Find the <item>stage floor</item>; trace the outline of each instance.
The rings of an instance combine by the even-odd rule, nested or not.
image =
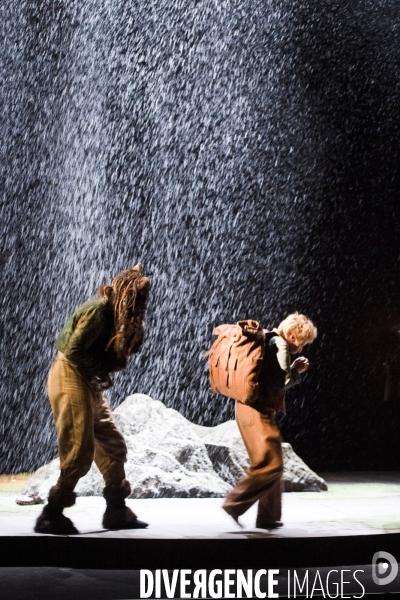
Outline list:
[[[318,493],[296,492],[283,494],[283,515],[284,527],[271,531],[255,529],[256,506],[252,507],[241,519],[242,528],[236,524],[221,508],[223,500],[219,498],[195,498],[191,499],[169,498],[128,500],[128,503],[141,519],[150,523],[146,530],[122,531],[107,531],[102,528],[101,522],[106,502],[100,497],[79,497],[74,507],[65,510],[65,514],[71,518],[82,536],[90,538],[159,539],[217,539],[284,538],[371,535],[390,533],[400,533],[400,473],[386,472],[352,473],[322,474],[328,485],[328,491]],[[2,491],[0,495],[0,536],[21,536],[44,537],[33,532],[34,521],[44,506],[18,506],[15,502],[18,493]]]
[[[255,560],[263,564],[267,559],[270,566],[301,567],[343,564],[368,564],[374,552],[378,550],[399,553],[400,543],[400,473],[386,472],[322,474],[328,484],[328,491],[316,493],[287,493],[283,495],[283,515],[284,527],[270,531],[255,528],[256,506],[249,510],[241,519],[242,527],[236,524],[221,508],[222,498],[182,499],[177,498],[128,500],[129,504],[141,519],[149,523],[148,529],[138,530],[106,531],[102,528],[101,522],[105,504],[101,497],[79,497],[75,506],[65,511],[72,519],[81,535],[68,537],[35,534],[33,530],[35,520],[43,505],[20,506],[15,503],[17,493],[3,490],[0,494],[0,567],[31,566],[50,566],[80,568],[129,569],[181,568],[183,564],[199,568],[238,568]]]

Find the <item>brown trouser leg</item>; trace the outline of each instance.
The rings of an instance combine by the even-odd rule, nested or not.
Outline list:
[[[250,406],[236,402],[235,416],[244,443],[250,459],[250,466],[246,471],[247,475],[240,479],[233,490],[226,497],[224,507],[230,515],[238,517],[247,511],[255,502],[259,499],[258,515],[262,515],[275,521],[281,520],[281,478],[283,471],[283,463],[280,432],[275,422],[275,411],[271,409],[267,414],[262,414]]]
[[[104,479],[106,487],[112,486],[119,486],[125,478],[125,472],[124,465],[127,455],[127,448],[123,436],[114,423],[108,403],[102,394],[97,394],[94,404],[94,433],[95,449],[94,460]]]
[[[48,392],[54,418],[59,444],[60,467],[61,473],[56,486],[66,491],[72,491],[79,479],[88,472],[94,459],[104,478],[107,487],[120,486],[125,477],[124,464],[126,460],[127,448],[123,437],[112,420],[110,409],[102,394],[93,390],[83,373],[74,365],[67,360],[63,354],[59,353],[51,367],[48,379]]]

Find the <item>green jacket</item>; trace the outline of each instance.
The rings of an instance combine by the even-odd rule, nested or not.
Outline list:
[[[55,342],[55,347],[67,357],[69,361],[84,370],[87,375],[105,379],[111,372],[121,370],[127,366],[127,358],[118,358],[112,345],[106,350],[107,345],[115,334],[113,308],[104,297],[96,297],[78,307],[62,329]]]

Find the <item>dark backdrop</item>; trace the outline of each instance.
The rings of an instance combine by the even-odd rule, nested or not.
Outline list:
[[[143,392],[176,408],[193,421],[211,426],[234,416],[231,401],[208,394],[203,352],[211,345],[214,325],[252,317],[270,328],[295,309],[313,318],[320,336],[307,353],[313,366],[301,386],[289,393],[288,415],[281,420],[283,435],[308,464],[318,470],[399,469],[400,461],[397,434],[400,424],[399,405],[383,402],[385,338],[390,325],[400,320],[399,299],[399,0],[147,0],[127,2],[123,0],[6,0],[1,9],[1,110],[0,114],[2,281],[0,300],[1,330],[1,473],[35,469],[56,454],[56,441],[45,387],[48,368],[54,354],[53,340],[70,313],[116,273],[140,260],[153,279],[145,345],[126,373],[118,375],[109,400],[115,405],[131,392]]]

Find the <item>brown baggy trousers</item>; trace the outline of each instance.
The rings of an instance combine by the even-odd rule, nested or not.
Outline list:
[[[248,405],[236,402],[235,415],[239,429],[250,459],[250,466],[246,471],[247,475],[240,479],[234,488],[227,496],[224,503],[224,507],[228,513],[237,518],[244,513],[258,500],[258,514],[278,522],[281,517],[281,479],[283,471],[283,463],[280,432],[275,422],[275,411],[267,408],[265,413],[261,413]]]
[[[126,460],[127,450],[125,440],[113,421],[110,408],[102,393],[96,390],[81,370],[71,362],[59,351],[49,371],[48,382],[48,394],[51,405],[59,443],[60,469],[61,473],[56,486],[66,491],[72,491],[80,478],[88,472],[94,460],[103,476],[107,488],[119,487],[125,478],[124,464]]]

